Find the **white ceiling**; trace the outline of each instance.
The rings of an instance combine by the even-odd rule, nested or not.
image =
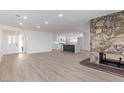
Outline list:
[[[90,19],[101,16],[115,12],[117,12],[120,10],[60,10],[62,11],[56,10],[0,10],[0,24],[1,24],[17,27],[33,30],[46,31],[55,32],[60,31],[64,31],[69,30],[76,29],[79,25],[83,27],[83,25],[85,25]],[[16,17],[16,15],[27,16],[28,16],[28,19],[26,20],[20,20],[23,22],[23,26],[20,26],[19,23],[20,21],[18,17]],[[43,23],[47,20],[49,23],[50,24],[46,25]],[[58,17],[59,14],[63,14],[63,17],[61,18]],[[35,27],[37,26],[41,26],[41,28],[39,29]]]

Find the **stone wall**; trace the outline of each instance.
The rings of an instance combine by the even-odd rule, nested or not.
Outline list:
[[[104,16],[97,18],[93,19],[90,21],[91,37],[91,44],[90,42],[91,48],[91,52],[105,52],[120,53],[124,52],[124,11],[120,11],[122,12],[119,12],[107,15],[108,16]]]

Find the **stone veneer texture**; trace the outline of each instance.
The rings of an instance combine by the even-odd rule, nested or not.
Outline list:
[[[113,13],[106,16],[99,17],[91,20],[90,22],[91,38],[91,52],[107,52],[116,53],[120,53],[124,52],[124,11],[120,11],[122,12]]]

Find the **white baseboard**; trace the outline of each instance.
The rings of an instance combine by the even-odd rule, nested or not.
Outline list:
[[[2,56],[0,54],[0,63],[2,60]]]
[[[6,52],[8,53],[3,53],[3,55],[15,54],[20,53],[18,52]]]
[[[52,50],[46,50],[42,51],[36,51],[26,52],[29,54],[41,53],[50,52],[52,52]]]

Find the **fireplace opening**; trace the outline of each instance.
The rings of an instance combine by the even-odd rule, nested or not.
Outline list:
[[[99,61],[100,64],[103,64],[115,67],[119,68],[123,68],[124,70],[124,59],[123,55],[119,54],[115,54],[105,53],[99,53],[100,60]]]

